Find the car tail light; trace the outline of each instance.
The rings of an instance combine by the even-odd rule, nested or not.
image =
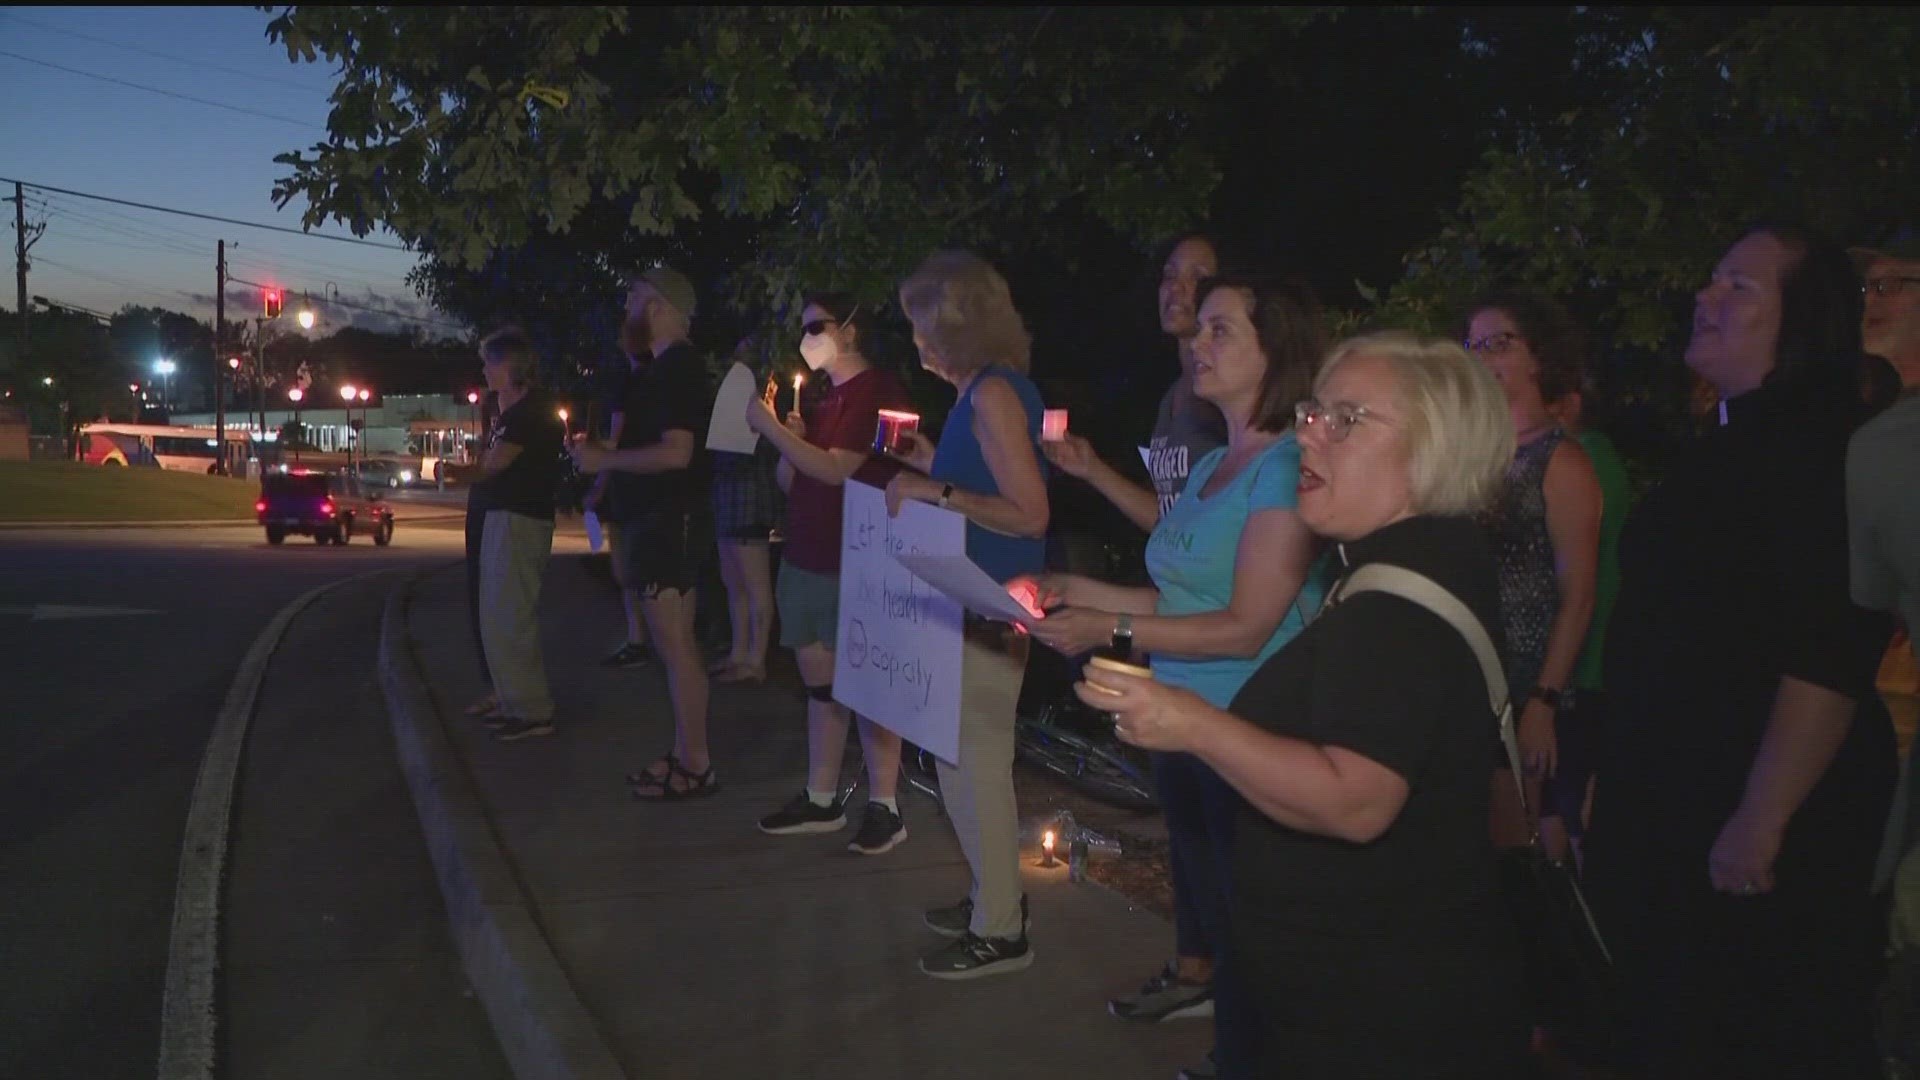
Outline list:
[[[322,507],[323,513],[328,516],[335,516],[337,512],[337,508],[334,502],[330,499],[323,502]]]
[[[255,508],[256,512],[263,513],[268,509],[268,504],[264,499],[255,502]]]

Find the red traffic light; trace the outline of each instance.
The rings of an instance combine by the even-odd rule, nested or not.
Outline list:
[[[268,319],[276,318],[281,314],[283,302],[282,290],[276,289],[264,289],[263,293],[264,309],[264,317]]]

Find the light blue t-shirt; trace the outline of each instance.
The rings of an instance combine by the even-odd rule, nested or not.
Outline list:
[[[1224,610],[1231,601],[1239,542],[1250,515],[1259,510],[1296,508],[1300,456],[1296,439],[1290,431],[1252,460],[1230,483],[1203,499],[1201,493],[1227,453],[1225,447],[1210,452],[1193,467],[1182,494],[1153,530],[1146,549],[1146,564],[1159,593],[1156,615],[1181,616]],[[1289,610],[1256,657],[1188,658],[1156,651],[1150,662],[1156,681],[1190,689],[1218,708],[1225,708],[1256,669],[1303,629],[1324,598],[1326,581],[1321,563],[1317,561]]]

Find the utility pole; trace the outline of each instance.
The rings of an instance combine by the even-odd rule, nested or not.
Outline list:
[[[226,266],[224,256],[224,239],[218,241],[216,268],[216,318],[214,340],[213,374],[216,421],[216,449],[217,471],[219,475],[228,475],[228,449],[225,437],[224,388],[226,365],[224,335],[224,303],[226,279]]]
[[[29,268],[27,251],[45,225],[37,227],[31,240],[25,218],[24,188],[22,182],[15,182],[15,193],[11,201],[16,205],[16,251],[17,305],[19,353],[15,368],[23,369],[28,357],[29,348],[27,275]]]

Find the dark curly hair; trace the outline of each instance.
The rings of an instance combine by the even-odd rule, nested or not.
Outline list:
[[[1565,307],[1550,298],[1511,287],[1500,287],[1481,294],[1467,310],[1461,331],[1463,339],[1473,316],[1483,311],[1494,310],[1504,313],[1513,323],[1528,346],[1538,365],[1538,381],[1543,402],[1557,402],[1570,393],[1587,390],[1587,362],[1585,337]]]

